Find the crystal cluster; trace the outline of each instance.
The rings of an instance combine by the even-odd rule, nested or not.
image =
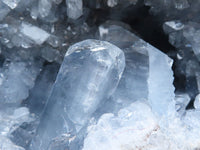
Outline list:
[[[200,2],[188,0],[78,0],[0,0],[0,150],[130,150],[134,149],[147,150],[177,150],[200,149],[200,45],[200,22],[199,18]]]

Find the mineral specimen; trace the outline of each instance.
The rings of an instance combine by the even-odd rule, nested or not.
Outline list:
[[[108,150],[128,150],[132,149],[165,150],[179,150],[200,149],[200,49],[200,16],[200,2],[189,0],[0,0],[0,150]]]
[[[133,103],[129,106],[120,110],[116,117],[114,114],[110,113],[105,114],[98,120],[97,124],[92,125],[88,127],[88,134],[84,141],[84,145],[83,150],[100,150],[102,149],[109,150],[134,149],[140,148],[141,147],[145,147],[146,143],[146,140],[151,133],[151,132],[155,132],[158,128],[157,121],[150,108],[147,104],[140,102],[136,102],[134,103]]]
[[[83,11],[83,4],[82,0],[66,0],[67,9],[67,13],[68,17],[73,19],[77,19],[82,15]]]

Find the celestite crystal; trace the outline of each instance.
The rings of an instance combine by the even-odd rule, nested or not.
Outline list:
[[[161,116],[167,113],[169,104],[173,101],[174,97],[174,86],[172,85],[173,81],[173,73],[171,68],[173,62],[168,56],[161,52],[157,49],[141,39],[134,34],[118,25],[106,24],[99,27],[99,38],[110,42],[120,47],[124,51],[126,59],[126,65],[124,73],[123,72],[122,78],[116,91],[113,95],[113,99],[126,106],[132,102],[138,100],[142,100],[146,99],[150,104],[154,112]]]
[[[136,150],[200,150],[200,42],[200,1],[190,0],[0,0],[0,150]]]
[[[113,113],[108,113],[101,116],[97,123],[92,125],[88,127],[88,134],[84,141],[84,145],[82,150],[103,150],[101,149],[108,150],[119,150],[123,149],[126,150],[143,148],[141,147],[147,148],[149,148],[144,145],[148,145],[146,140],[151,133],[156,131],[159,127],[158,126],[157,121],[150,108],[148,105],[142,102],[137,102],[133,103],[129,106],[120,110],[117,115],[111,114]]]
[[[125,66],[124,54],[120,49],[110,43],[96,40],[85,40],[74,45],[69,48],[66,54],[53,88],[39,126],[36,137],[33,141],[31,145],[31,149],[34,150],[36,149],[41,150],[47,149],[51,141],[52,141],[62,135],[71,132],[75,134],[77,133],[86,125],[92,114],[99,106],[104,101],[113,93],[120,79]]]
[[[10,8],[5,4],[1,1],[0,2],[0,21],[3,20],[6,15],[10,12]]]
[[[21,0],[2,0],[3,4],[4,3],[12,9],[16,8],[18,4]]]
[[[67,16],[72,19],[77,19],[82,15],[83,11],[83,4],[82,0],[66,0],[67,12]]]

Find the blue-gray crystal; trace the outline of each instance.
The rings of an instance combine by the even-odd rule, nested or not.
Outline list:
[[[49,98],[38,129],[37,134],[31,145],[31,150],[46,150],[49,144],[53,141],[59,137],[71,132],[71,133],[75,134],[78,132],[86,125],[92,114],[99,106],[102,103],[113,93],[117,86],[120,79],[125,66],[125,62],[124,53],[117,47],[107,42],[95,40],[86,40],[73,45],[69,48],[66,54],[63,62],[58,74],[53,88]]]
[[[114,101],[121,105],[128,106],[133,102],[137,100],[147,100],[152,108],[153,111],[160,116],[164,115],[168,110],[168,106],[170,102],[174,99],[174,88],[172,84],[173,82],[173,73],[171,68],[173,61],[166,55],[134,34],[124,28],[128,28],[124,25],[114,25],[108,22],[99,27],[99,39],[108,41],[116,45],[121,48],[124,52],[126,59],[126,66],[119,84],[115,92],[112,96]],[[120,107],[116,108],[111,106],[114,110],[116,113]],[[164,97],[162,96],[167,95]]]
[[[67,16],[72,19],[78,19],[83,13],[83,4],[82,0],[66,0],[67,12]]]

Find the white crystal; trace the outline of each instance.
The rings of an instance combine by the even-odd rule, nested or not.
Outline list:
[[[94,123],[88,127],[88,133],[84,141],[84,145],[82,150],[102,150],[100,149],[109,150],[130,150],[134,149],[157,150],[178,150],[197,149],[200,147],[199,143],[200,139],[199,135],[200,123],[199,119],[200,111],[188,111],[182,121],[181,119],[180,119],[173,108],[164,116],[160,120],[152,111],[148,105],[143,102],[139,101],[133,103],[128,107],[126,107],[120,110],[117,115],[109,113],[103,114],[100,118],[97,123]]]
[[[4,19],[5,15],[6,17],[7,15],[10,11],[10,8],[6,5],[0,0],[0,21]]]
[[[175,9],[176,8],[180,10],[188,8],[190,6],[188,2],[188,0],[174,0]]]
[[[16,8],[18,4],[21,0],[2,0],[2,2],[3,2],[12,9]]]
[[[19,61],[17,62],[11,62],[7,64],[5,64],[5,66],[2,71],[2,73],[0,77],[1,82],[0,89],[0,97],[1,99],[0,104],[9,104],[20,105],[21,101],[27,98],[29,94],[29,89],[31,89],[34,85],[35,80],[37,76],[40,71],[39,65],[33,62],[29,64],[27,62]]]
[[[185,113],[186,108],[190,101],[190,98],[188,94],[186,93],[177,93],[175,97],[176,109],[176,111],[180,112],[181,114]]]
[[[21,30],[20,28],[21,33],[22,33],[26,36],[32,40],[36,43],[40,45],[41,44],[45,42],[48,38],[50,35],[50,34],[43,30],[37,27],[27,23],[23,22],[21,25]]]
[[[60,61],[59,60],[61,56],[58,50],[54,49],[50,47],[46,47],[41,50],[42,56],[43,58],[50,62],[56,61]]]
[[[199,109],[200,111],[200,94],[198,94],[195,98],[194,105],[195,109]]]
[[[107,4],[109,7],[113,7],[117,5],[118,1],[119,0],[107,0]]]
[[[70,47],[67,52],[63,61],[53,88],[48,100],[47,104],[38,129],[36,138],[32,141],[31,149],[36,150],[42,150],[47,148],[51,141],[60,136],[69,132],[72,132],[78,134],[81,129],[87,124],[91,116],[101,104],[111,96],[116,88],[118,83],[120,79],[125,66],[125,62],[124,53],[117,47],[107,42],[95,40],[86,40],[75,44]]]
[[[161,116],[166,114],[168,111],[169,102],[170,103],[174,100],[175,94],[174,96],[173,75],[172,67],[173,61],[168,56],[149,44],[138,37],[134,34],[118,25],[107,24],[99,26],[99,31],[100,39],[108,41],[120,47],[124,51],[126,59],[126,65],[125,70],[122,76],[122,78],[116,91],[113,96],[115,101],[121,101],[122,104],[127,104],[136,100],[142,99],[146,99],[148,101],[154,112]]]
[[[188,40],[190,45],[191,43],[192,49],[197,57],[199,57],[200,55],[200,49],[199,51],[200,41],[199,43],[200,39],[200,35],[199,37],[200,31],[200,25],[196,23],[192,22],[189,22],[186,26],[185,24],[185,28],[183,32],[183,36],[187,39],[187,42]]]
[[[23,123],[25,122],[29,122],[33,120],[30,116],[30,112],[29,112],[28,108],[24,107],[14,108],[10,107],[12,108],[7,107],[9,108],[2,109],[0,112],[0,123],[1,121],[0,128],[0,135],[7,136],[14,130],[18,127]]]
[[[11,140],[5,137],[1,136],[0,137],[0,149],[3,150],[25,150],[25,149],[14,144],[10,141]]]
[[[171,21],[167,21],[166,23],[165,21],[165,25],[171,28],[176,31],[179,30],[183,29],[184,28],[184,24],[180,23],[182,22]]]
[[[152,112],[150,108],[147,104],[139,102],[135,102],[128,107],[124,108],[119,111],[117,117],[113,114],[106,114],[102,115],[97,124],[92,125],[88,127],[88,134],[84,141],[84,145],[82,150],[117,150],[122,150],[137,149],[144,146],[148,143],[148,137],[159,128],[158,127],[157,121]]]
[[[39,8],[39,12],[41,16],[41,17],[45,17],[48,16],[51,10],[52,4],[52,0],[39,0],[39,4],[37,5],[39,5],[38,10]]]
[[[83,4],[82,0],[66,0],[67,10],[67,16],[72,19],[78,19],[83,13]]]
[[[148,83],[149,93],[148,100],[153,110],[160,115],[165,115],[168,111],[168,107],[170,102],[173,101],[175,96],[174,91],[175,89],[173,85],[173,80],[174,80],[173,76],[173,72],[171,68],[173,63],[172,59],[171,59],[165,54],[158,50],[152,46],[151,45],[147,45],[147,48],[149,56],[149,74]]]

